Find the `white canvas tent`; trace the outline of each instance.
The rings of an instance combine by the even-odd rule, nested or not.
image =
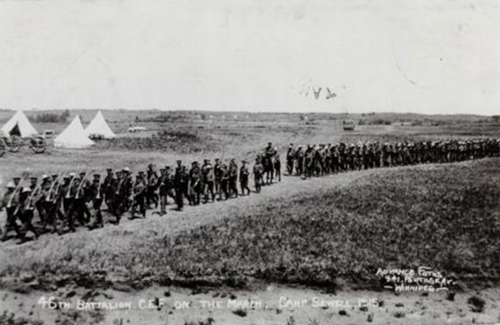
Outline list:
[[[105,139],[111,139],[116,137],[115,133],[111,130],[104,117],[100,110],[95,116],[93,120],[90,123],[85,130],[87,136],[92,136],[101,137]]]
[[[55,148],[86,148],[91,146],[95,143],[89,139],[83,127],[80,119],[78,115],[77,115],[65,130],[55,138],[54,143]]]
[[[19,135],[22,137],[30,137],[39,134],[29,121],[24,113],[19,109],[14,115],[1,129],[2,133],[8,136],[12,134]]]

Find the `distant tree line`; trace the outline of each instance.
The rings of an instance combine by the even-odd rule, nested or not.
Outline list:
[[[41,123],[66,123],[70,115],[69,110],[64,110],[61,114],[53,113],[43,113],[37,114],[33,117],[31,118],[34,122]]]

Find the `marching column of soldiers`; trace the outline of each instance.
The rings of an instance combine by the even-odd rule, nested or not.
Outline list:
[[[308,145],[307,147],[290,145],[286,155],[286,167],[288,175],[298,175],[308,178],[312,176],[319,176],[347,171],[386,167],[403,166],[430,163],[446,163],[500,156],[500,139],[483,138],[471,140],[431,141],[389,143],[371,142],[352,144],[341,143],[331,144]]]
[[[260,193],[262,185],[271,184],[264,180],[264,157],[271,154],[275,161],[279,155],[270,142],[263,155],[257,155],[253,169],[250,169],[247,161],[243,160],[239,167],[235,159],[231,159],[228,164],[217,158],[213,167],[209,159],[204,159],[201,167],[195,160],[189,169],[179,159],[174,169],[167,165],[157,173],[154,164],[149,164],[146,172],[140,171],[134,176],[128,167],[115,171],[111,168],[106,168],[106,175],[95,174],[91,176],[85,172],[76,173],[47,175],[39,177],[30,177],[28,186],[23,186],[22,182],[28,182],[28,177],[16,177],[7,184],[5,193],[0,204],[0,212],[5,208],[7,217],[1,241],[8,240],[8,233],[15,232],[20,241],[25,241],[30,231],[36,239],[42,233],[51,232],[61,234],[69,232],[75,232],[77,227],[85,227],[91,229],[104,227],[102,209],[104,204],[113,217],[115,224],[119,224],[123,216],[129,212],[129,219],[146,218],[146,213],[154,204],[155,214],[166,215],[168,204],[175,204],[178,211],[182,211],[186,203],[191,206],[222,201],[251,194],[249,185],[251,174],[254,178],[255,193]],[[41,228],[32,226],[35,215],[40,222]]]

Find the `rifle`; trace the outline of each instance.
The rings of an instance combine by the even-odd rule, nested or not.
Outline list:
[[[97,188],[97,192],[96,199],[101,199],[101,188],[103,180],[102,177],[99,179],[99,183]]]
[[[71,190],[71,189],[73,185],[75,177],[76,179],[76,174],[70,181],[67,192],[65,198],[68,199],[70,198]],[[77,173],[80,169],[80,166],[77,170]]]
[[[23,179],[19,181],[19,183],[12,194],[7,205],[7,208],[9,208],[11,207],[14,196],[15,196],[21,187],[22,181],[29,177],[29,172],[23,172]]]
[[[59,191],[60,185],[60,179],[61,175],[65,173],[65,172],[62,173],[57,175],[59,176],[53,181],[51,185],[48,193],[46,199],[46,201],[50,202],[54,201],[50,199],[53,192],[57,193]],[[56,184],[57,182],[57,187],[55,191],[53,191],[55,182]]]
[[[80,182],[79,186],[78,187],[77,191],[75,195],[75,199],[79,199],[82,186],[83,185],[85,180],[86,180],[87,175],[85,175]]]
[[[32,207],[32,202],[35,195],[40,187],[40,186],[39,182],[37,185],[31,194],[31,195],[28,201],[27,209],[31,209]]]

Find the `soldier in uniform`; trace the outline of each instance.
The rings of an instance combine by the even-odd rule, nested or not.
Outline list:
[[[237,183],[238,175],[238,167],[236,162],[234,158],[233,157],[230,162],[228,173],[229,185],[228,193],[229,197],[233,196],[234,195],[237,199],[238,195]]]
[[[300,176],[304,173],[304,152],[302,149],[302,145],[299,145],[296,152],[295,153],[295,158],[296,174]]]
[[[242,165],[240,169],[240,175],[239,175],[241,191],[243,197],[245,194],[245,190],[249,191],[248,192],[248,195],[250,195],[250,191],[251,192],[248,186],[249,184],[249,175],[250,173],[247,164],[248,163],[244,160],[242,160]]]
[[[42,205],[45,212],[45,221],[43,225],[44,232],[49,224],[52,228],[53,233],[57,232],[57,220],[55,212],[56,212],[55,205],[53,189],[54,189],[53,184],[52,178],[47,175],[42,175],[42,182],[41,186],[43,195],[41,199]]]
[[[281,165],[280,156],[278,152],[277,147],[274,148],[275,153],[273,159],[274,168],[275,178],[277,178],[280,183],[281,181]]]
[[[141,170],[137,175],[135,181],[133,185],[133,194],[131,214],[131,219],[135,218],[136,214],[136,209],[139,208],[139,212],[141,213],[143,218],[146,218],[146,210],[145,193],[147,190],[147,184],[144,178],[144,174]]]
[[[261,161],[261,160],[258,156],[256,159],[256,162],[253,168],[254,180],[254,184],[256,191],[256,193],[260,193],[263,180],[262,178],[263,176],[263,167]]]
[[[109,212],[114,213],[114,208],[113,204],[114,200],[114,195],[116,180],[113,173],[113,169],[111,168],[107,168],[106,171],[106,175],[104,179],[103,185],[104,195],[104,200],[105,202]]]
[[[184,199],[184,190],[187,179],[186,178],[185,169],[183,165],[181,160],[177,160],[177,165],[174,176],[175,196],[175,200],[179,211],[183,211]]]
[[[23,234],[23,238],[25,238],[27,232],[30,231],[34,234],[35,238],[38,238],[38,234],[32,223],[32,221],[34,214],[34,208],[32,204],[32,191],[30,187],[27,187],[22,190],[20,197],[18,208],[18,216],[21,221],[23,226],[21,231]]]
[[[62,190],[61,182],[59,179],[59,175],[53,175],[52,178],[51,192],[49,193],[51,206],[52,210],[48,213],[54,217],[57,224],[57,220],[63,221],[65,220],[65,216],[62,210],[63,195]],[[46,200],[49,201],[49,199]]]
[[[220,195],[221,191],[221,183],[222,179],[221,166],[222,166],[219,159],[215,159],[214,169],[215,183],[215,193]]]
[[[214,170],[208,159],[204,159],[204,164],[202,167],[203,183],[204,187],[203,191],[204,195],[204,202],[207,203],[209,199],[209,194],[211,197],[212,202],[214,202],[215,198],[214,185],[215,177]]]
[[[166,170],[167,169],[163,168],[161,169],[160,170],[160,175],[158,181],[159,192],[160,206],[160,211],[159,215],[162,216],[168,213],[166,209],[168,192],[169,178],[169,174],[168,176]]]
[[[224,200],[227,200],[229,196],[228,189],[229,177],[229,173],[227,165],[224,163],[222,163],[221,168],[221,180],[219,196],[219,200],[222,200],[222,194],[224,194]]]
[[[295,156],[295,152],[294,148],[293,143],[291,143],[287,151],[286,158],[287,171],[288,175],[293,175],[294,165]]]
[[[91,181],[86,178],[86,172],[79,172],[79,180],[74,197],[74,202],[76,209],[76,218],[80,224],[82,226],[86,225],[90,222],[91,214],[87,204],[90,200],[89,191],[91,185]]]
[[[16,233],[18,238],[23,240],[23,235],[18,225],[17,226],[16,216],[15,212],[19,203],[18,201],[18,197],[16,193],[17,188],[13,182],[9,182],[7,185],[7,191],[4,195],[2,200],[0,203],[0,213],[5,207],[7,216],[4,231],[2,238],[2,241],[6,241],[8,237],[8,233],[13,229]]]
[[[189,197],[190,205],[199,205],[200,203],[201,191],[201,171],[196,160],[192,163],[192,167],[189,172]]]
[[[38,213],[38,217],[42,224],[43,223],[44,223],[45,218],[45,214],[43,210],[43,206],[40,202],[41,196],[42,198],[42,193],[40,185],[39,186],[37,177],[31,177],[30,182],[30,190],[31,188],[33,198],[32,199],[32,203],[35,207]]]
[[[304,176],[305,178],[312,177],[312,175],[314,164],[314,150],[312,146],[308,144],[308,147],[305,152],[304,155]]]
[[[92,201],[92,206],[95,213],[94,223],[90,228],[102,228],[104,225],[102,213],[101,209],[105,194],[104,184],[101,183],[101,174],[94,174],[94,178],[89,190],[89,194]]]
[[[148,165],[147,178],[146,203],[147,209],[150,209],[152,201],[155,205],[155,210],[158,206],[158,198],[156,192],[158,185],[158,176],[155,170],[154,171],[154,167],[153,163]]]
[[[130,174],[130,168],[126,167],[122,169],[115,193],[117,195],[116,200],[116,207],[117,225],[120,221],[121,217],[125,212],[129,210],[131,204],[130,197],[132,193],[133,185],[132,177]]]

